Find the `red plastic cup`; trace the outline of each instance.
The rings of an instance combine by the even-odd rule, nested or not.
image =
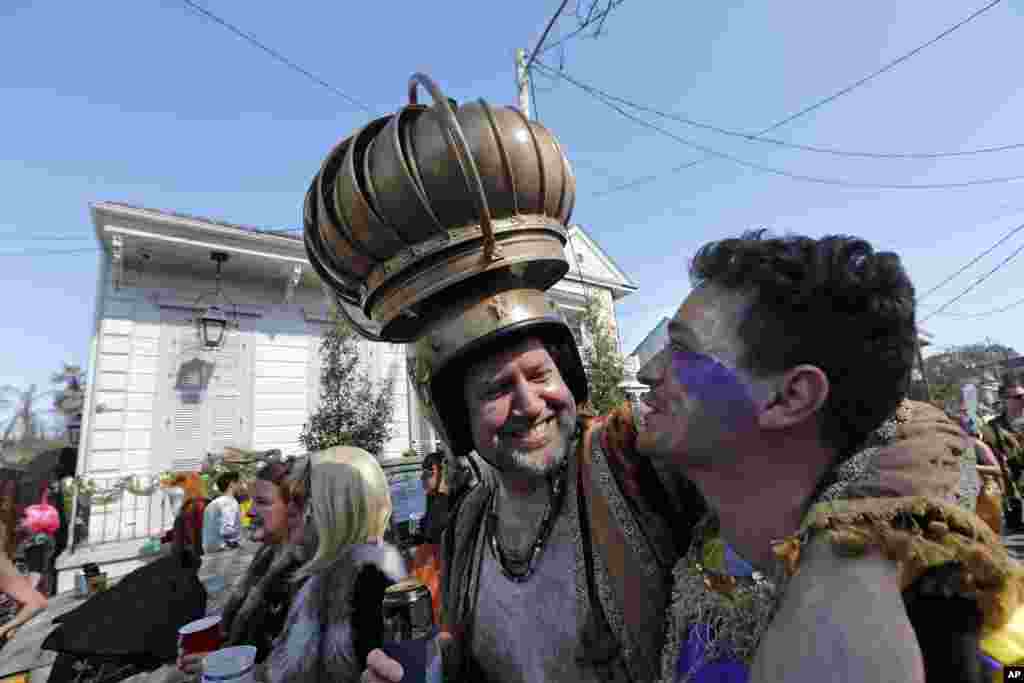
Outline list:
[[[218,649],[222,643],[221,627],[221,616],[215,615],[191,622],[181,627],[178,631],[178,648],[181,655],[193,654],[210,652]]]

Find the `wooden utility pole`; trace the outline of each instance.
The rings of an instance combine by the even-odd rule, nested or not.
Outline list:
[[[919,335],[915,334],[915,341],[916,353],[925,390],[928,402],[932,402],[932,394],[927,370],[924,362]]]
[[[518,48],[515,53],[517,87],[518,95],[518,105],[523,114],[529,119],[532,118],[531,114],[530,99],[529,76],[526,66],[526,54],[524,49]]]

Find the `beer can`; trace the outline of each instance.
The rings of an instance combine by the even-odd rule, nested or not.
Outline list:
[[[434,628],[432,601],[430,592],[426,585],[416,579],[409,579],[397,583],[387,588],[382,601],[383,637],[385,641],[398,642],[416,640],[430,636]]]

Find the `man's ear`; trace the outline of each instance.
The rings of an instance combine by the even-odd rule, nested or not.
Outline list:
[[[830,388],[829,380],[821,369],[811,365],[799,365],[787,371],[778,382],[775,396],[760,410],[759,421],[762,429],[771,430],[788,429],[814,419],[824,404],[829,394]]]

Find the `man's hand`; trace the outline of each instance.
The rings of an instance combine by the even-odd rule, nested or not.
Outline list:
[[[196,653],[183,655],[179,654],[177,661],[177,666],[178,670],[187,675],[200,675],[202,671],[203,660],[208,653]]]
[[[389,657],[381,649],[374,649],[367,655],[367,667],[361,678],[362,683],[399,683],[404,676],[404,672],[400,664],[395,660]]]
[[[361,677],[361,683],[400,683],[404,675],[404,671],[400,663],[391,658],[379,649],[374,649],[367,655],[367,667]],[[454,644],[451,634],[443,630],[434,640],[439,652],[443,652],[446,648]]]

